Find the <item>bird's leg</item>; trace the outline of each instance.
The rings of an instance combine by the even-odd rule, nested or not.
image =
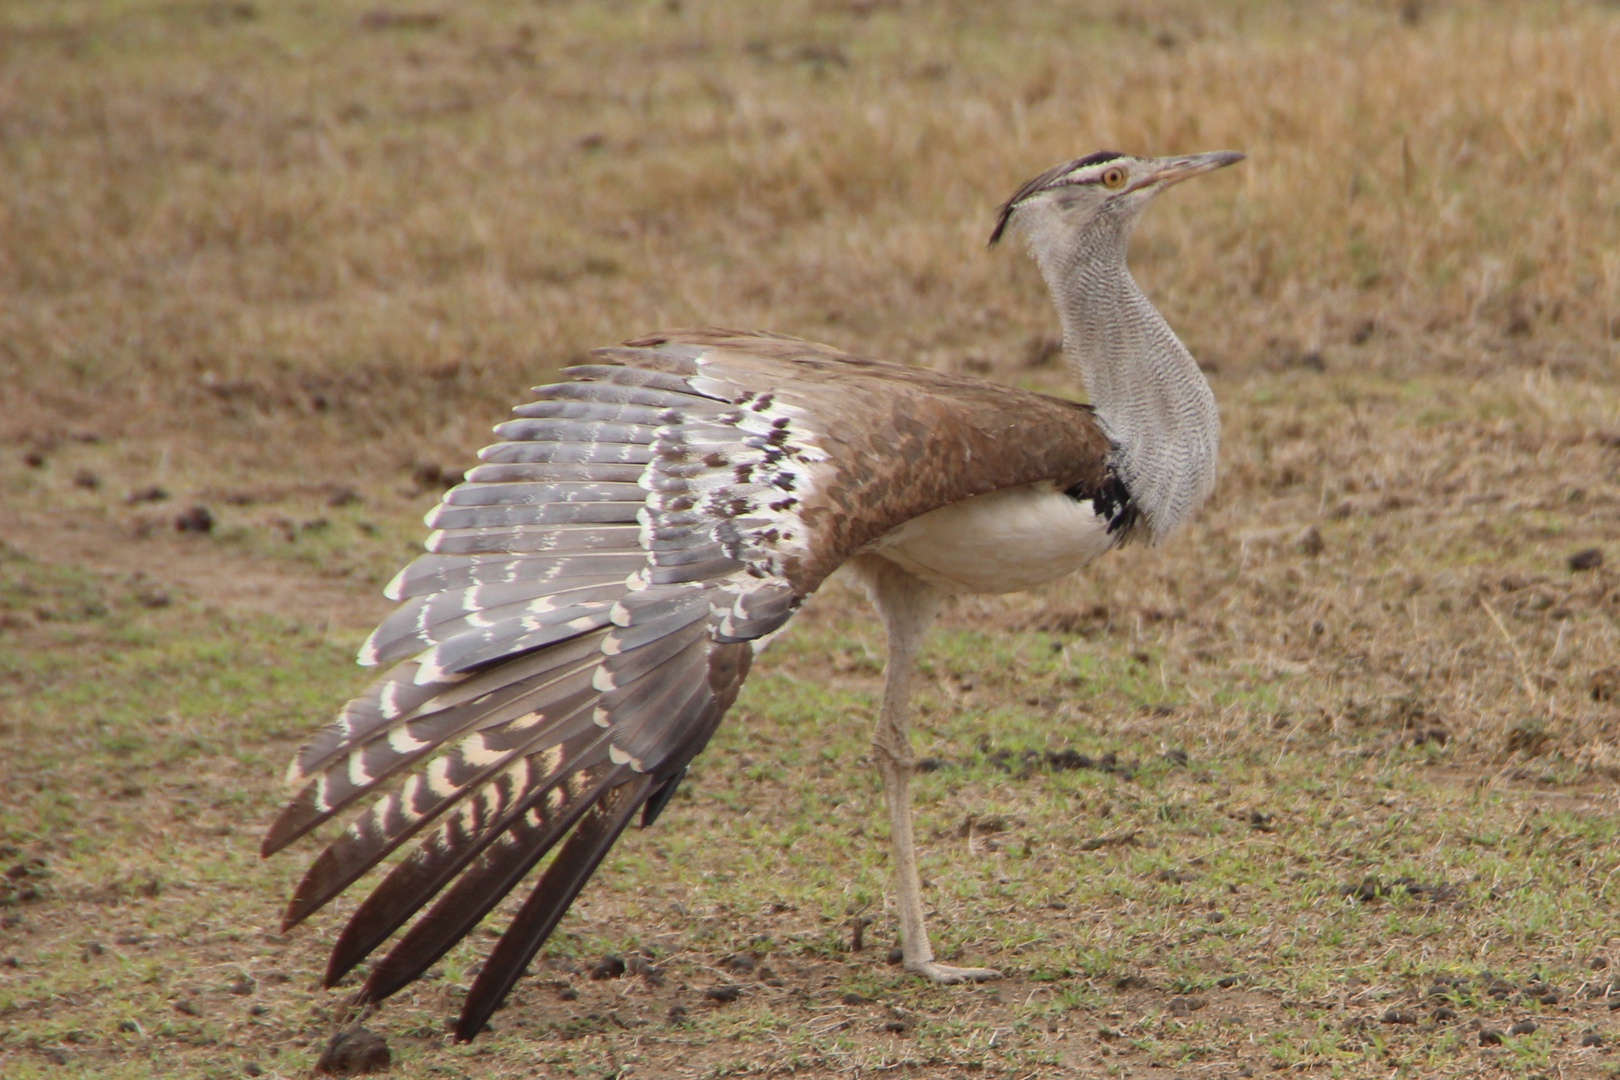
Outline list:
[[[904,969],[942,984],[999,978],[1000,972],[987,968],[962,968],[936,963],[925,927],[912,818],[910,787],[913,762],[908,729],[910,685],[918,649],[943,600],[941,592],[882,558],[868,557],[859,568],[884,624],[888,643],[884,692],[880,716],[874,734],[874,755],[882,778],[895,865]]]

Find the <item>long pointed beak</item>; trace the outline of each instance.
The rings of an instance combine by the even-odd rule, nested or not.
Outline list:
[[[1161,190],[1187,179],[1242,161],[1246,155],[1235,151],[1218,151],[1159,160],[1158,167],[1131,186],[1131,190],[1149,186],[1156,186]]]

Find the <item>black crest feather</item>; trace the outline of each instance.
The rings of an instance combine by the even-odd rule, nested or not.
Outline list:
[[[1055,166],[1026,182],[1004,203],[1000,209],[997,221],[988,244],[992,247],[1001,239],[1014,211],[1023,200],[1050,185],[1061,176],[1080,168],[1096,165],[1126,156],[1120,152],[1108,150],[1100,150],[1074,160]]]

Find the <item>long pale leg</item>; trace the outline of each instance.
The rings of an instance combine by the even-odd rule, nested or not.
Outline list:
[[[914,765],[908,730],[910,685],[918,649],[943,600],[941,592],[881,557],[867,556],[856,566],[884,623],[888,644],[883,701],[874,736],[874,754],[883,782],[895,865],[904,969],[944,984],[1000,978],[1000,972],[989,968],[964,968],[936,963],[925,926],[913,828],[909,785]]]

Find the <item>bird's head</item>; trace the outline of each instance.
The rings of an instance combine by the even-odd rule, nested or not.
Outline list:
[[[989,243],[996,244],[1010,223],[1016,226],[1038,247],[1041,236],[1073,235],[1094,221],[1106,220],[1127,231],[1148,202],[1161,191],[1185,179],[1243,160],[1243,153],[1227,151],[1157,158],[1141,158],[1113,151],[1099,151],[1055,167],[1026,182],[1002,207]]]

